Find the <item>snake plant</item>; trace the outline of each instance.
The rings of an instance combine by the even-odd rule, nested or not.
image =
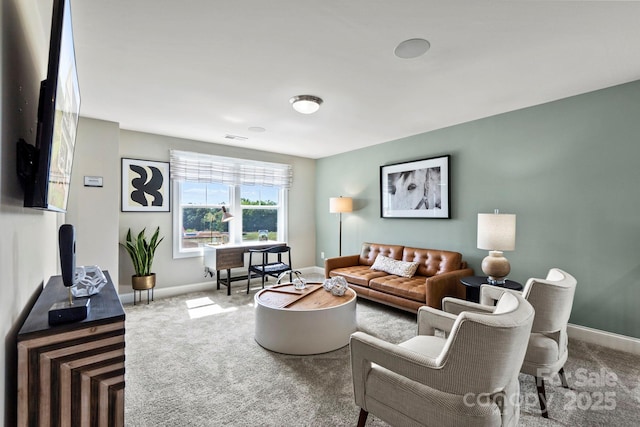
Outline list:
[[[134,240],[132,237],[131,229],[129,229],[126,238],[125,243],[120,243],[128,252],[132,260],[136,276],[147,276],[151,274],[151,268],[153,261],[156,248],[164,238],[164,236],[158,240],[159,234],[159,226],[148,242],[145,233],[145,228],[140,232]]]

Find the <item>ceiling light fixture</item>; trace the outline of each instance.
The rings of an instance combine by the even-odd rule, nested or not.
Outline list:
[[[311,114],[317,112],[323,102],[321,98],[311,95],[299,95],[293,97],[289,100],[295,110],[300,113],[305,114]]]
[[[415,38],[413,39],[409,39],[402,42],[395,48],[394,53],[397,57],[404,59],[411,59],[416,58],[425,54],[430,48],[430,44],[427,40],[419,38]]]

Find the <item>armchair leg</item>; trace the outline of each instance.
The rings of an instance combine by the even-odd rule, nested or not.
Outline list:
[[[548,412],[546,402],[547,402],[546,397],[544,381],[543,377],[539,377],[535,377],[539,400],[541,410],[541,414],[543,418],[548,418]]]
[[[363,427],[365,426],[368,415],[368,412],[361,408],[358,420],[357,427]]]
[[[565,388],[570,389],[570,388],[568,384],[564,370],[564,368],[560,368],[559,372],[558,372],[561,382],[562,386]]]

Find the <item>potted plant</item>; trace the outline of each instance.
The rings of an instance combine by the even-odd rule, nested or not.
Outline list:
[[[148,242],[145,233],[145,228],[140,232],[134,240],[130,228],[127,233],[125,243],[120,243],[128,252],[133,263],[134,269],[136,274],[132,276],[132,286],[134,290],[145,290],[155,287],[155,273],[151,273],[151,267],[153,262],[155,251],[158,246],[165,237],[159,238],[159,226]]]

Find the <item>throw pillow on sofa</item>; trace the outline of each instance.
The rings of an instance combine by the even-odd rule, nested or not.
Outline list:
[[[417,270],[419,263],[417,262],[408,262],[397,260],[378,254],[373,265],[369,268],[376,270],[383,271],[387,273],[409,278],[413,276]]]

